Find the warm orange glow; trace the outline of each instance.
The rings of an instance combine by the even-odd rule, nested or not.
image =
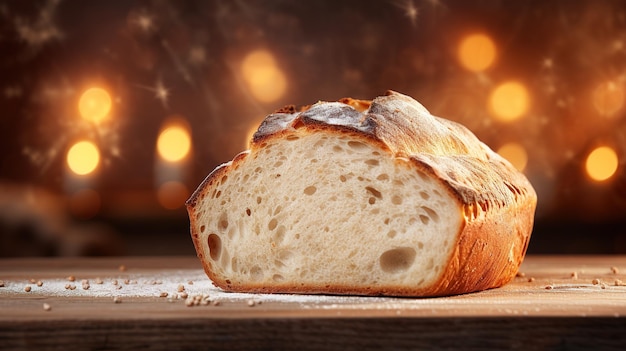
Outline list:
[[[90,141],[81,141],[74,144],[69,150],[66,158],[69,169],[76,174],[81,175],[86,175],[92,173],[97,167],[100,161],[100,153],[98,147]]]
[[[169,181],[164,183],[158,188],[157,193],[157,197],[159,202],[164,208],[169,209],[175,209],[179,208],[184,205],[185,201],[190,196],[189,192],[187,188],[183,183],[176,181]]]
[[[181,123],[172,123],[172,124],[163,129],[160,133],[157,142],[157,151],[160,156],[167,161],[176,162],[183,160],[190,153],[191,147],[191,137],[188,128]]]
[[[276,62],[272,54],[265,50],[257,50],[248,54],[244,59],[241,65],[241,70],[244,81],[246,82],[253,96],[258,100],[262,102],[272,102],[277,100],[283,96],[287,88],[287,80],[285,75]]]
[[[465,37],[461,42],[458,49],[458,57],[462,66],[470,71],[477,72],[483,71],[490,67],[494,63],[496,56],[496,47],[493,41],[489,36],[482,34],[472,34]]]
[[[525,86],[518,82],[510,81],[497,86],[492,92],[489,99],[489,107],[494,117],[502,121],[508,122],[518,119],[526,113],[530,104],[530,100],[528,92]]]
[[[107,91],[101,88],[89,88],[81,95],[78,106],[80,115],[85,119],[97,123],[104,119],[109,113],[111,109],[112,103],[111,97]]]
[[[625,93],[623,84],[615,83],[610,81],[599,85],[593,92],[593,96],[592,97],[594,106],[600,114],[609,116],[613,115],[621,109],[624,105]]]
[[[514,167],[520,171],[523,171],[527,165],[528,157],[527,152],[522,145],[513,142],[502,145],[496,152],[509,161]]]
[[[586,171],[590,178],[596,181],[603,181],[608,179],[614,175],[617,170],[619,162],[616,152],[611,148],[607,146],[602,146],[593,150],[587,157],[585,165]]]
[[[256,119],[250,124],[248,129],[246,133],[244,143],[245,141],[244,147],[248,148],[249,147],[254,135],[258,129],[263,120],[263,118],[258,118],[260,119]]]
[[[84,219],[92,218],[99,212],[101,205],[101,201],[99,193],[92,189],[87,188],[78,191],[71,196],[69,200],[69,208],[71,213],[75,216]]]

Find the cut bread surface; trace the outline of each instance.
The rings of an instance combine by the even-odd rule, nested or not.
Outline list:
[[[344,99],[339,102],[321,102],[298,112],[292,108],[279,111],[267,117],[255,135],[250,149],[212,172],[187,202],[193,241],[206,272],[216,285],[229,291],[417,296],[437,296],[470,292],[501,286],[513,278],[525,254],[533,223],[536,195],[526,178],[461,125],[433,116],[415,100],[401,94],[391,92],[372,101]]]
[[[430,176],[416,170],[407,158],[395,158],[389,152],[356,136],[303,131],[284,139],[274,139],[257,151],[248,154],[230,167],[228,174],[218,178],[200,201],[202,209],[195,221],[200,226],[199,243],[215,275],[229,279],[229,285],[265,288],[273,286],[287,288],[297,282],[302,286],[335,287],[339,290],[349,290],[359,286],[366,286],[374,290],[395,288],[409,284],[417,288],[432,284],[441,274],[459,234],[462,216],[448,190]]]

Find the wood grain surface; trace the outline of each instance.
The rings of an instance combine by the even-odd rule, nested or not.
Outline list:
[[[88,349],[109,350],[130,349],[153,350],[222,349],[413,349],[626,349],[626,256],[531,256],[526,258],[515,281],[501,288],[465,295],[436,298],[396,298],[341,296],[237,294],[224,292],[212,286],[195,257],[155,257],[12,259],[0,260],[0,341],[0,349]]]

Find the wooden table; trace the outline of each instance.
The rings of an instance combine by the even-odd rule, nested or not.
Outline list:
[[[0,278],[4,286],[0,288],[0,349],[59,350],[86,349],[110,350],[127,349],[153,350],[220,349],[338,349],[342,350],[415,349],[577,349],[586,350],[605,349],[626,350],[626,256],[532,256],[526,258],[518,277],[506,287],[467,295],[439,298],[398,298],[285,295],[232,294],[215,289],[203,273],[196,257],[12,259],[0,259]]]

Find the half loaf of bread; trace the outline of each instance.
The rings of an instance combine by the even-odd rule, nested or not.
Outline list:
[[[217,286],[229,291],[283,293],[315,293],[408,296],[438,296],[473,292],[501,286],[514,277],[523,259],[533,226],[536,194],[528,180],[508,162],[490,149],[460,124],[433,116],[413,98],[392,91],[371,101],[344,99],[337,102],[320,102],[297,111],[292,106],[267,116],[255,134],[248,150],[239,154],[231,161],[216,168],[203,182],[187,202],[194,246],[207,274]]]

